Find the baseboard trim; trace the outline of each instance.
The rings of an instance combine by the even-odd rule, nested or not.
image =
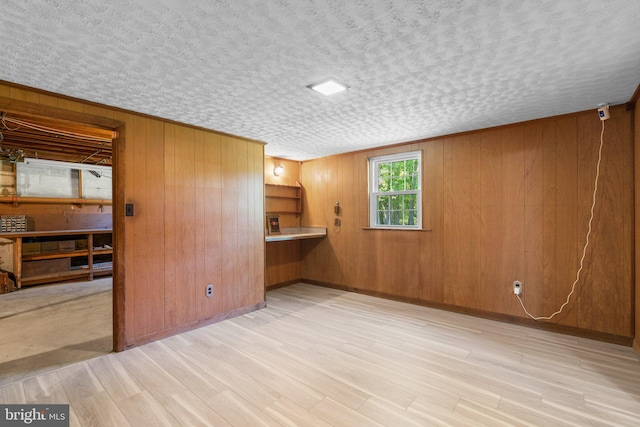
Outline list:
[[[639,342],[637,338],[633,340],[633,342],[632,347],[634,351],[635,351],[638,356],[640,356],[640,340]]]
[[[210,318],[199,320],[178,326],[178,327],[166,329],[160,332],[155,333],[139,337],[132,338],[125,341],[125,350],[155,341],[164,338],[185,332],[225,320],[229,319],[262,309],[266,307],[266,302],[262,301],[254,304],[236,309],[216,315]]]
[[[531,319],[527,319],[514,316],[435,302],[423,300],[417,298],[400,296],[386,293],[313,280],[307,279],[301,279],[299,282],[345,291],[363,294],[376,297],[419,305],[487,319],[525,326],[537,329],[605,342],[631,347],[634,343],[633,338],[568,326],[545,322],[537,322]],[[634,348],[639,355],[640,353],[640,348]]]
[[[291,280],[284,282],[277,283],[275,284],[267,285],[265,289],[268,291],[277,289],[289,286],[298,283],[302,282],[302,279],[294,279],[296,280]]]

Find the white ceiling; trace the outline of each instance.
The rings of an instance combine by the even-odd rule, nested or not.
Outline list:
[[[1,50],[0,79],[267,142],[266,154],[300,160],[589,109],[604,103],[619,104],[629,100],[640,81],[640,0],[432,0],[238,0],[216,1],[174,0],[3,0],[0,16]],[[351,87],[348,91],[327,98],[305,87],[332,75]]]

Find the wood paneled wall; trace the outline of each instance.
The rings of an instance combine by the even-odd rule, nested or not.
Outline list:
[[[266,259],[265,284],[267,289],[280,285],[292,283],[301,280],[300,241],[285,241],[281,242],[271,242],[266,244]],[[264,169],[265,179],[265,183],[277,185],[296,185],[300,180],[300,162],[272,157],[265,157],[265,165]],[[281,227],[296,227],[300,226],[301,216],[293,214],[280,214]],[[273,171],[276,165],[282,165],[284,168],[284,174],[280,176],[274,176]]]
[[[633,112],[634,147],[635,169],[635,243],[636,245],[635,256],[635,338],[633,344],[635,350],[640,356],[640,275],[637,274],[640,270],[640,178],[640,108],[638,96],[640,93],[640,84],[634,96],[633,103],[634,107]]]
[[[164,335],[164,331],[179,331],[205,320],[224,317],[235,311],[254,307],[264,301],[263,200],[263,145],[252,142],[134,115],[126,121],[127,143],[125,156],[138,166],[135,172],[126,176],[126,202],[135,204],[135,216],[126,220],[127,251],[125,261],[127,272],[125,291],[127,306],[124,330],[134,330],[135,342]],[[210,283],[214,285],[214,298],[205,298],[205,286]]]
[[[512,282],[520,279],[524,284],[523,299],[528,310],[536,316],[547,316],[562,306],[575,278],[587,229],[600,137],[601,123],[594,110],[585,112],[428,140],[402,145],[304,162],[302,166],[302,183],[305,188],[303,225],[328,225],[328,238],[320,242],[302,242],[302,276],[305,280],[479,313],[526,318],[512,291]],[[569,306],[551,322],[570,327],[620,337],[633,337],[633,269],[634,239],[632,114],[620,106],[611,108],[612,118],[606,122],[602,168],[592,233],[581,279]],[[368,230],[367,157],[412,150],[423,150],[424,231]],[[332,227],[335,200],[342,205],[342,227]]]
[[[125,348],[264,306],[264,144],[163,120],[12,85],[0,83],[0,96],[116,120],[124,125],[124,136],[117,142],[115,164],[116,177],[124,178],[114,191],[121,200],[119,205],[114,205],[114,214],[121,225],[122,239],[116,238],[117,249],[115,277],[120,277],[124,291],[122,321],[121,341],[116,347]],[[124,218],[122,205],[126,202],[135,204],[135,216]],[[205,298],[205,286],[210,283],[214,285],[214,298]]]
[[[271,289],[294,283],[301,280],[301,267],[300,240],[292,240],[288,241],[270,242],[266,244],[266,262],[265,283],[266,289]]]

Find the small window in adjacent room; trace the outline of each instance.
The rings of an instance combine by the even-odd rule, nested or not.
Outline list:
[[[370,227],[377,228],[422,229],[421,175],[421,151],[404,153],[377,157],[369,159],[369,174]]]

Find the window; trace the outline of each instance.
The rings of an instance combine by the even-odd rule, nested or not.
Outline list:
[[[97,171],[91,170],[83,170],[77,168],[91,165],[79,165],[74,163],[39,160],[39,164],[34,161],[16,163],[16,187],[18,196],[30,197],[74,198],[112,200],[112,189],[111,166],[94,166]]]
[[[369,159],[369,171],[370,227],[379,228],[420,229],[422,225],[421,180],[421,151],[377,157]]]

